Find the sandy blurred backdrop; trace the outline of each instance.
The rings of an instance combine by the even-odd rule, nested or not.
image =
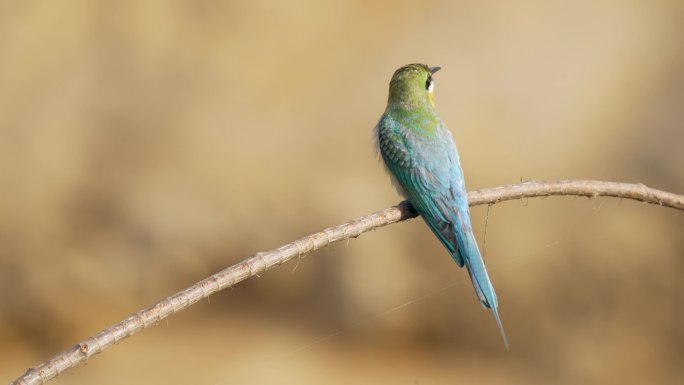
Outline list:
[[[682,1],[330,2],[316,0],[231,2],[209,1],[22,1],[0,1],[0,382],[8,382],[30,367],[139,309],[241,259],[312,232],[399,202],[371,148],[371,130],[384,108],[389,78],[398,66],[417,61],[444,67],[436,78],[437,108],[456,136],[469,188],[476,189],[531,179],[585,178],[635,182],[678,193],[684,193],[684,7]],[[501,314],[512,348],[505,352],[490,313],[480,307],[468,280],[419,220],[391,226],[305,257],[294,272],[294,261],[223,292],[142,333],[58,378],[52,384],[195,383],[218,384],[575,384],[684,383],[684,215],[674,210],[614,199],[548,198],[495,205],[490,210],[485,257],[501,303]],[[477,236],[482,244],[487,208],[475,208],[472,213]]]

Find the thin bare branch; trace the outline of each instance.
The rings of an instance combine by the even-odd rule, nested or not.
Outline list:
[[[56,355],[44,363],[30,369],[12,383],[24,385],[43,384],[68,369],[86,362],[89,358],[111,346],[217,292],[273,267],[338,241],[357,237],[367,231],[412,218],[418,216],[409,203],[405,201],[397,205],[375,213],[361,217],[340,225],[328,228],[270,251],[256,254],[201,281],[144,309],[84,340],[72,347]],[[684,196],[653,189],[641,184],[634,184],[581,180],[566,180],[562,181],[533,181],[468,192],[469,205],[495,204],[503,201],[524,198],[557,195],[583,196],[587,197],[606,196],[630,199],[677,209],[684,210]]]

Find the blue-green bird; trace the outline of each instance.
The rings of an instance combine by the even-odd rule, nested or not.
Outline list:
[[[435,111],[433,91],[434,85],[433,76],[441,67],[429,67],[423,64],[409,64],[398,69],[391,78],[387,106],[375,129],[375,134],[379,151],[396,187],[411,203],[460,267],[466,267],[479,300],[484,307],[492,310],[506,348],[508,344],[497,310],[498,302],[473,233],[465,184],[457,150],[450,132]]]

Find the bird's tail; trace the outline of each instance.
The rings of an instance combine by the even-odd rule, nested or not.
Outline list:
[[[460,248],[466,251],[462,257],[464,257],[465,265],[471,279],[473,286],[480,301],[483,306],[492,310],[494,316],[505,346],[508,351],[509,347],[508,341],[498,313],[498,301],[493,287],[487,273],[485,266],[475,239],[472,232],[467,232],[465,237],[465,242],[460,243],[465,247]]]
[[[505,346],[506,350],[509,350],[509,343],[499,316],[497,307],[492,307],[491,309],[495,318],[497,325]]]

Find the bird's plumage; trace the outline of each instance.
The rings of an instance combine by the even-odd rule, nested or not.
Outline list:
[[[465,265],[479,299],[483,306],[492,310],[506,347],[508,345],[498,313],[498,303],[472,230],[465,184],[457,150],[450,131],[437,115],[434,107],[432,74],[439,69],[420,64],[410,64],[397,70],[392,77],[387,107],[374,130],[380,154],[398,189],[411,203],[460,267]]]

